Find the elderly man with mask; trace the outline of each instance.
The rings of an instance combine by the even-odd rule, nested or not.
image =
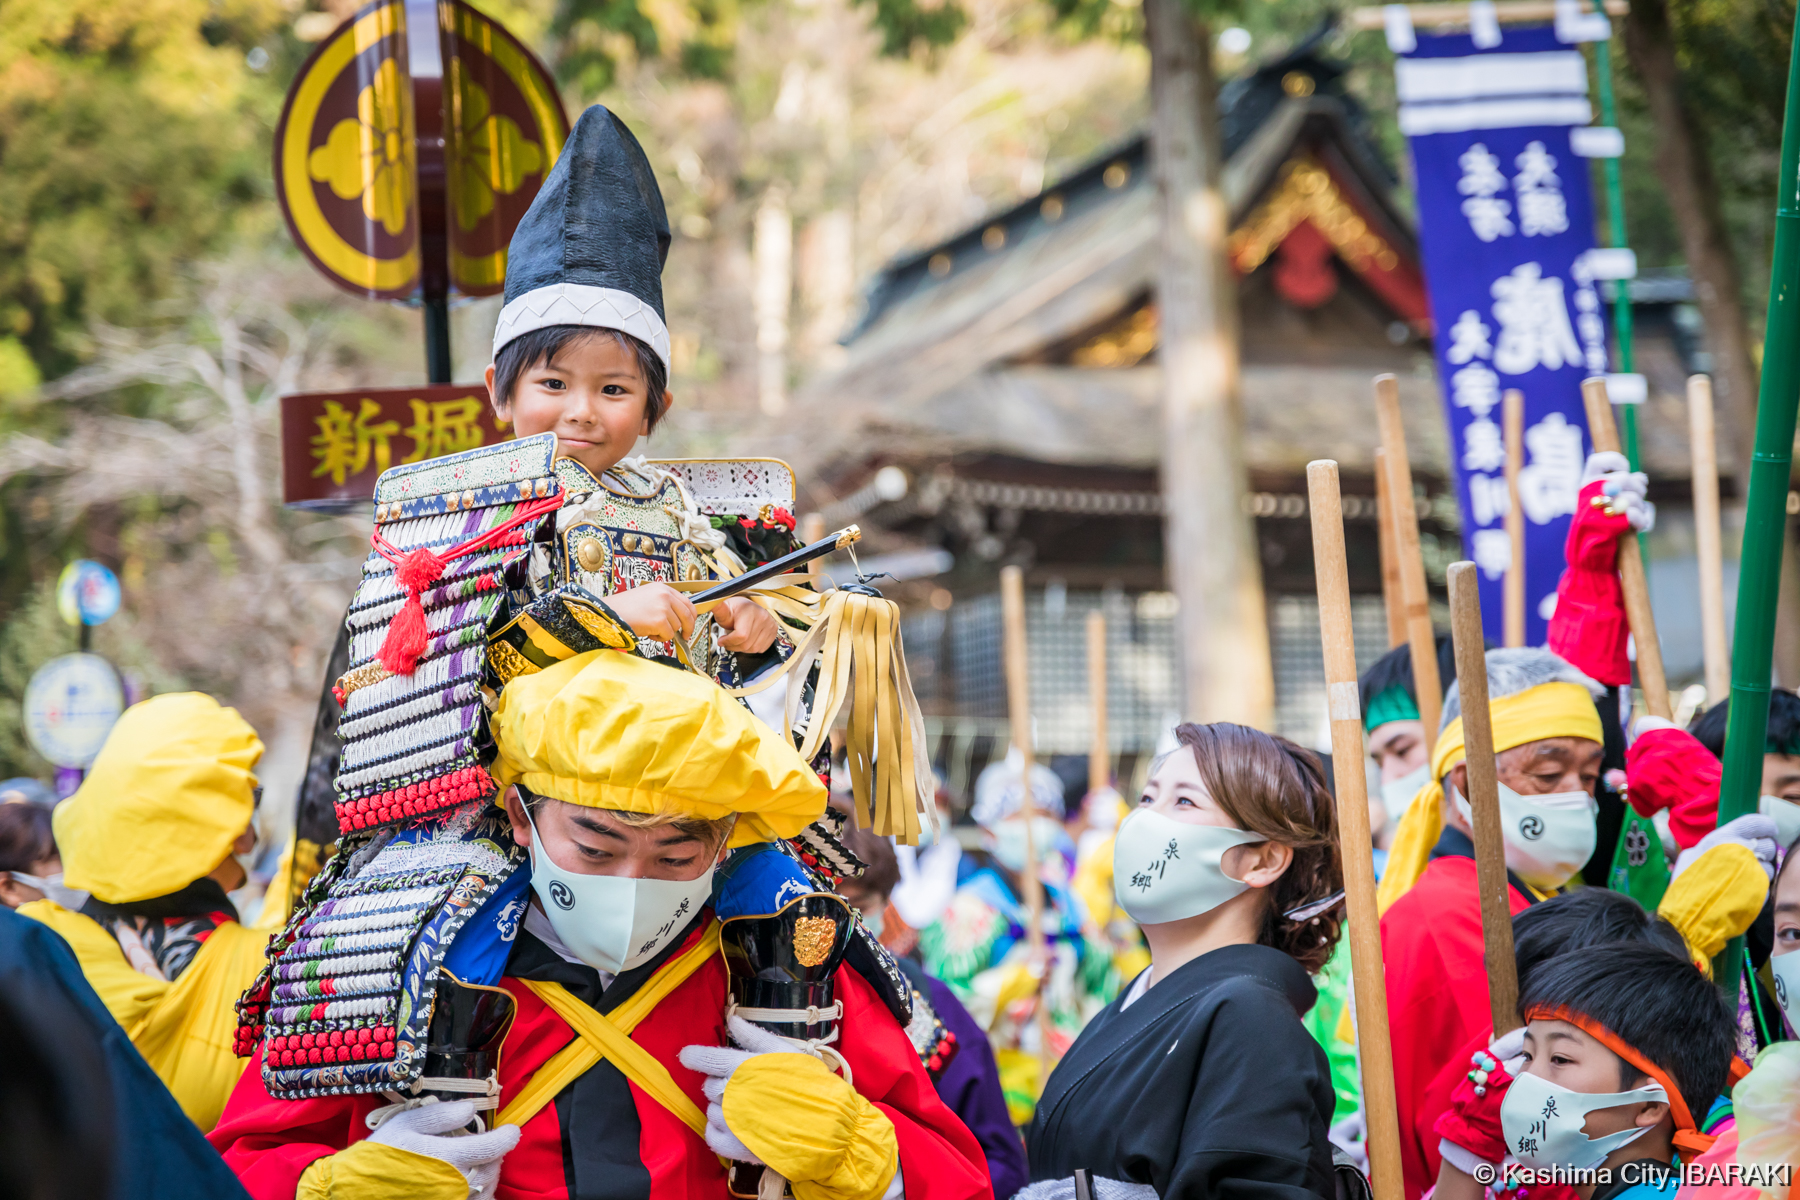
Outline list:
[[[1489,1029],[1490,1010],[1476,878],[1459,687],[1451,687],[1431,762],[1431,780],[1401,822],[1379,891],[1407,1195],[1416,1198],[1437,1178],[1436,1118],[1449,1100],[1433,1082],[1470,1040]],[[1596,681],[1546,649],[1490,650],[1486,659],[1511,910],[1516,913],[1566,886],[1597,852],[1596,818],[1604,735],[1596,701],[1605,691]],[[1698,962],[1718,952],[1728,937],[1745,929],[1764,901],[1774,845],[1766,817],[1714,833],[1667,891],[1658,910],[1681,930]]]
[[[239,714],[201,693],[159,695],[127,709],[114,727],[80,789],[54,812],[53,825],[63,867],[61,898],[32,901],[17,910],[58,932],[71,946],[90,985],[188,1115],[203,1131],[212,1129],[243,1067],[233,1053],[236,1000],[261,967],[268,934],[244,928],[227,893],[243,885],[246,873],[238,858],[255,848],[250,825],[259,788],[253,771],[264,750],[260,739]]]
[[[1087,909],[1070,886],[1074,848],[1061,823],[1064,810],[1062,782],[1045,766],[1035,763],[1030,777],[1034,816],[1026,818],[1019,757],[1011,752],[1005,760],[989,765],[977,779],[971,814],[979,828],[983,854],[963,856],[957,890],[944,914],[920,931],[919,948],[927,971],[949,985],[991,1039],[1011,1117],[1020,1126],[1030,1121],[1041,1086],[1039,1075],[1044,1027],[1036,1014],[1039,1003],[1048,1006],[1054,1057],[1059,1056],[1090,1017],[1106,1003],[1118,984],[1108,948],[1090,939]],[[1025,872],[1035,873],[1043,888],[1043,928],[1049,962],[1032,963]],[[1032,863],[1026,849],[1028,824],[1030,833]]]

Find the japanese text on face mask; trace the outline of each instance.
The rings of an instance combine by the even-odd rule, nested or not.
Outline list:
[[[1171,838],[1159,857],[1150,864],[1145,870],[1133,873],[1127,885],[1140,891],[1147,891],[1152,884],[1163,877],[1169,862],[1180,858],[1178,842]]]

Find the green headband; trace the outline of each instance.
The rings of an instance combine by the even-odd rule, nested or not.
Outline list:
[[[1421,714],[1412,695],[1401,686],[1396,685],[1384,690],[1371,700],[1364,718],[1365,730],[1372,732],[1381,725],[1401,720],[1421,721]]]

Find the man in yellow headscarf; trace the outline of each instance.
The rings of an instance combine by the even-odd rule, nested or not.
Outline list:
[[[475,1113],[467,1100],[433,1104],[366,1122],[378,1096],[272,1099],[258,1070],[247,1072],[212,1140],[257,1200],[463,1200],[473,1193],[563,1197],[637,1195],[656,1200],[726,1200],[727,1178],[720,1156],[765,1164],[788,1179],[797,1200],[961,1200],[990,1194],[980,1145],[937,1096],[905,1031],[858,972],[840,966],[832,981],[845,1035],[816,1057],[731,1012],[717,910],[746,867],[719,869],[735,849],[779,865],[786,860],[766,842],[795,836],[824,813],[828,791],[793,746],[709,679],[615,651],[597,649],[508,681],[491,722],[498,754],[492,768],[514,839],[529,852],[531,895],[499,983],[518,1005],[498,1060],[498,1107],[484,1132],[460,1135]],[[797,873],[776,900],[814,890]],[[818,945],[797,954],[805,966],[828,960]]]
[[[1403,1171],[1409,1200],[1437,1180],[1438,1163],[1431,1081],[1470,1040],[1490,1028],[1491,1014],[1476,874],[1459,687],[1446,695],[1443,723],[1432,753],[1431,779],[1400,822],[1378,894],[1401,1128]],[[1601,686],[1547,649],[1527,648],[1488,651],[1487,673],[1511,911],[1515,914],[1569,884],[1594,854],[1597,838],[1595,790],[1600,778],[1604,736],[1595,701],[1605,692]],[[1727,937],[1746,929],[1767,896],[1767,867],[1744,839],[1723,836],[1671,886],[1658,910],[1679,928],[1699,960],[1719,952]]]
[[[74,950],[87,980],[189,1117],[203,1130],[212,1129],[242,1068],[233,1053],[236,1000],[261,967],[267,934],[244,929],[226,893],[241,886],[246,874],[237,857],[254,849],[251,825],[258,787],[254,771],[264,744],[238,713],[201,693],[160,695],[131,707],[119,718],[80,789],[55,811],[53,822],[66,888],[89,894],[78,912],[44,899],[18,909],[60,933]]]

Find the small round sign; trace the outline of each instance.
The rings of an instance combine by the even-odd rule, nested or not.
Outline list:
[[[85,769],[91,765],[125,706],[120,678],[110,663],[96,654],[76,653],[55,658],[37,670],[28,684],[24,702],[25,733],[33,748],[46,760],[59,767]]]
[[[122,594],[118,578],[107,566],[93,560],[75,559],[68,564],[59,577],[57,595],[59,613],[67,624],[94,626],[102,624],[115,615],[120,607]]]

